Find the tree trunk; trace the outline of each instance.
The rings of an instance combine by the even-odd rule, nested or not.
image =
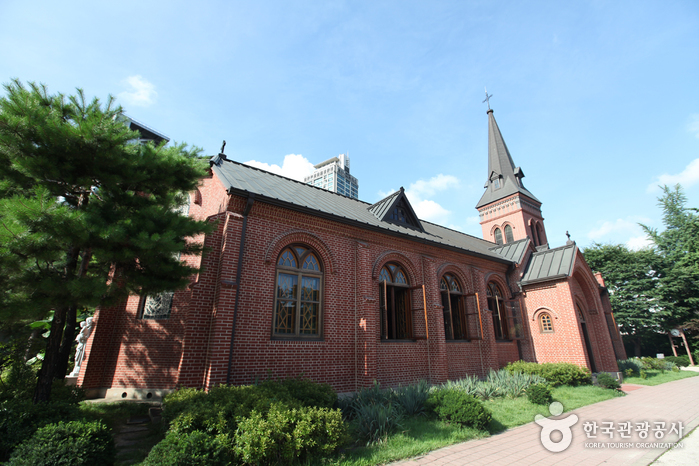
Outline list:
[[[49,401],[50,397],[53,380],[56,377],[60,359],[60,349],[65,327],[67,314],[71,305],[62,304],[54,309],[54,314],[51,325],[50,334],[47,340],[45,354],[41,369],[38,374],[37,386],[34,393],[33,402],[36,404]],[[64,269],[64,278],[66,285],[75,278],[75,273],[80,252],[79,248],[72,246],[67,251],[66,265]]]
[[[64,379],[67,374],[69,359],[74,345],[77,328],[77,306],[74,304],[69,307],[66,318],[66,323],[62,341],[59,351],[59,356],[58,365],[56,369],[56,378]],[[83,252],[80,265],[75,278],[79,280],[83,278],[87,272],[88,266],[92,256],[90,247]]]
[[[77,315],[77,306],[71,305],[67,310],[65,326],[62,341],[58,353],[59,353],[56,367],[55,378],[64,379],[67,374],[69,359],[73,349],[73,344],[75,340],[77,325],[76,327]]]
[[[49,337],[47,341],[45,354],[41,369],[38,374],[38,378],[33,400],[35,404],[48,401],[50,398],[52,383],[55,376],[59,357],[59,349],[65,324],[67,309],[66,305],[55,308]]]
[[[32,331],[29,337],[26,345],[25,352],[23,358],[23,362],[27,362],[33,356],[32,351],[34,344],[40,337],[42,332],[42,328],[36,328],[32,330]]]

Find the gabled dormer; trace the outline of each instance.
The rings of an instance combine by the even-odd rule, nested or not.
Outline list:
[[[393,193],[369,207],[368,210],[377,218],[381,221],[390,223],[423,232],[424,230],[405,193],[402,186],[399,191]]]

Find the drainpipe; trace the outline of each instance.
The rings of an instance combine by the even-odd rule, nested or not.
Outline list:
[[[226,385],[230,385],[231,371],[231,366],[233,355],[235,331],[240,295],[240,284],[242,273],[243,260],[246,237],[246,232],[248,216],[254,203],[255,198],[255,194],[250,193],[247,198],[247,202],[243,212],[243,219],[238,260],[235,283],[236,289],[236,294],[230,344],[226,380]]]

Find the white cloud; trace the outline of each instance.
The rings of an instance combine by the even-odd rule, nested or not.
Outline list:
[[[459,181],[457,178],[451,175],[439,174],[427,180],[418,180],[410,185],[406,190],[406,194],[410,202],[418,217],[425,220],[439,224],[445,224],[451,212],[433,200],[425,198],[434,196],[437,192],[445,190],[458,185]]]
[[[157,97],[157,93],[154,85],[139,75],[127,77],[123,82],[124,85],[130,86],[131,90],[122,92],[118,94],[118,97],[124,101],[127,105],[145,107],[152,105]]]
[[[419,180],[411,184],[406,191],[412,196],[416,198],[421,198],[434,195],[437,191],[441,191],[449,188],[458,185],[458,179],[451,175],[438,174],[438,175],[427,180]]]
[[[394,193],[397,190],[392,189],[387,192],[380,190],[378,192],[380,199],[383,199]]]
[[[699,183],[699,157],[689,163],[683,171],[676,175],[664,174],[659,176],[655,181],[648,185],[647,192],[656,192],[660,190],[659,186],[667,185],[668,186],[673,186],[679,183],[685,188],[692,186],[695,184]]]
[[[588,232],[587,236],[594,241],[598,241],[613,233],[622,232],[634,232],[640,229],[637,222],[630,221],[625,219],[618,219],[612,222],[606,221],[599,227]]]
[[[636,236],[632,237],[626,242],[626,246],[630,249],[635,251],[647,248],[653,245],[653,243],[646,234],[641,236]]]
[[[590,239],[596,242],[613,242],[617,243],[624,242],[629,249],[638,250],[653,245],[645,233],[639,223],[649,224],[651,220],[646,218],[622,219],[621,218],[614,221],[605,221],[597,228],[590,231],[587,235]]]
[[[442,225],[446,222],[451,212],[443,208],[441,205],[434,201],[430,200],[421,200],[418,202],[410,202],[418,218]]]
[[[284,160],[282,166],[260,162],[253,160],[243,163],[250,166],[251,166],[302,182],[306,176],[311,175],[314,170],[314,165],[303,156],[300,154],[289,154],[284,157]]]
[[[699,138],[699,114],[694,114],[690,115],[690,121],[687,126],[687,130],[692,133],[694,133],[697,138]]]

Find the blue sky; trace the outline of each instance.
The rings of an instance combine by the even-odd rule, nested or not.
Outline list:
[[[523,168],[525,186],[541,200],[550,246],[563,245],[567,229],[581,248],[597,242],[625,243],[637,247],[644,244],[638,221],[661,229],[657,184],[682,182],[691,207],[699,207],[699,1],[527,1],[371,1],[281,2],[264,1],[158,2],[122,0],[118,2],[3,0],[0,4],[0,81],[15,78],[46,83],[52,92],[72,93],[79,86],[90,96],[115,95],[130,115],[176,140],[203,147],[205,154],[216,154],[225,138],[227,155],[240,162],[254,161],[298,178],[313,164],[349,151],[352,174],[359,178],[359,198],[372,203],[403,185],[419,217],[481,237],[476,209],[487,175],[487,121],[483,87],[493,94],[491,106],[515,163]]]

